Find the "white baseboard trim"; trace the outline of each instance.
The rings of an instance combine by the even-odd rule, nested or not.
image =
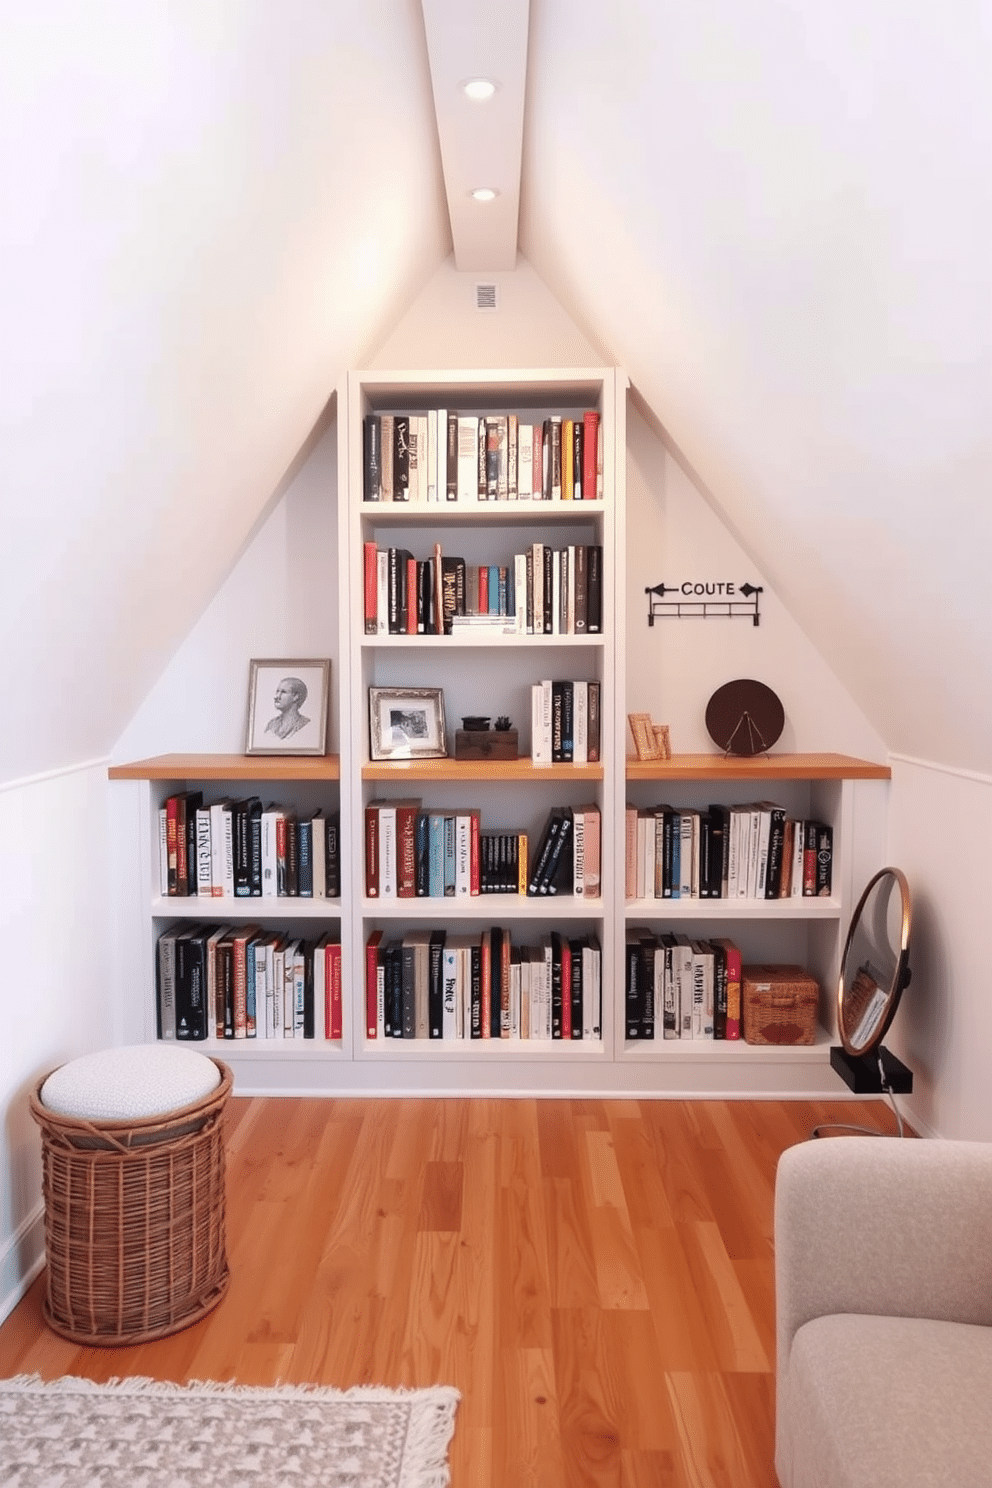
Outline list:
[[[44,1230],[44,1205],[40,1201],[0,1250],[0,1323],[9,1316],[43,1267],[45,1259]]]

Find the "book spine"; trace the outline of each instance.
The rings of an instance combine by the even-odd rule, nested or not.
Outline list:
[[[380,415],[370,414],[364,419],[363,476],[363,499],[367,502],[378,502],[381,497],[381,459],[382,421]]]

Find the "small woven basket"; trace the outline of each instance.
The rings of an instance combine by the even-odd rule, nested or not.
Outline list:
[[[803,967],[795,965],[760,965],[745,965],[742,969],[742,1005],[744,1041],[752,1044],[809,1045],[815,1042],[820,992],[818,983]]]
[[[225,1227],[225,1162],[222,1115],[233,1084],[229,1066],[214,1059],[221,1075],[220,1084],[202,1099],[162,1115],[126,1121],[82,1119],[55,1113],[40,1102],[41,1079],[30,1095],[31,1114],[41,1129],[47,1266],[46,1322],[55,1332],[79,1344],[111,1346],[149,1341],[174,1333],[204,1317],[222,1299],[229,1282]]]

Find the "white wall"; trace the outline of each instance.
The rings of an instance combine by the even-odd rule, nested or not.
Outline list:
[[[911,949],[912,981],[905,992],[887,1043],[914,1072],[914,1092],[905,1105],[926,1131],[949,1137],[992,1141],[992,987],[989,948],[990,889],[989,844],[992,840],[992,779],[896,756],[893,760],[890,824],[890,858],[907,873],[913,898]]]
[[[112,886],[108,842],[106,761],[101,761],[0,789],[0,938],[4,946],[0,999],[3,1033],[0,1042],[0,1251],[0,1318],[16,1299],[19,1289],[41,1258],[40,1139],[28,1108],[28,1093],[42,1075],[69,1059],[114,1041],[109,905]]]
[[[193,626],[113,748],[116,761],[175,751],[242,752],[245,744],[249,669],[251,658],[332,658],[332,695],[337,689],[338,640],[336,423],[331,421],[282,497],[260,525],[200,619]],[[338,752],[341,722],[336,706],[331,708],[329,750]]]

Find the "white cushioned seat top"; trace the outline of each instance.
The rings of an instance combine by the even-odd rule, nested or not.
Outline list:
[[[74,1059],[53,1072],[45,1081],[40,1092],[40,1103],[57,1114],[91,1120],[127,1120],[166,1114],[203,1099],[221,1083],[221,1072],[210,1058],[192,1049],[167,1042],[102,1050]]]

